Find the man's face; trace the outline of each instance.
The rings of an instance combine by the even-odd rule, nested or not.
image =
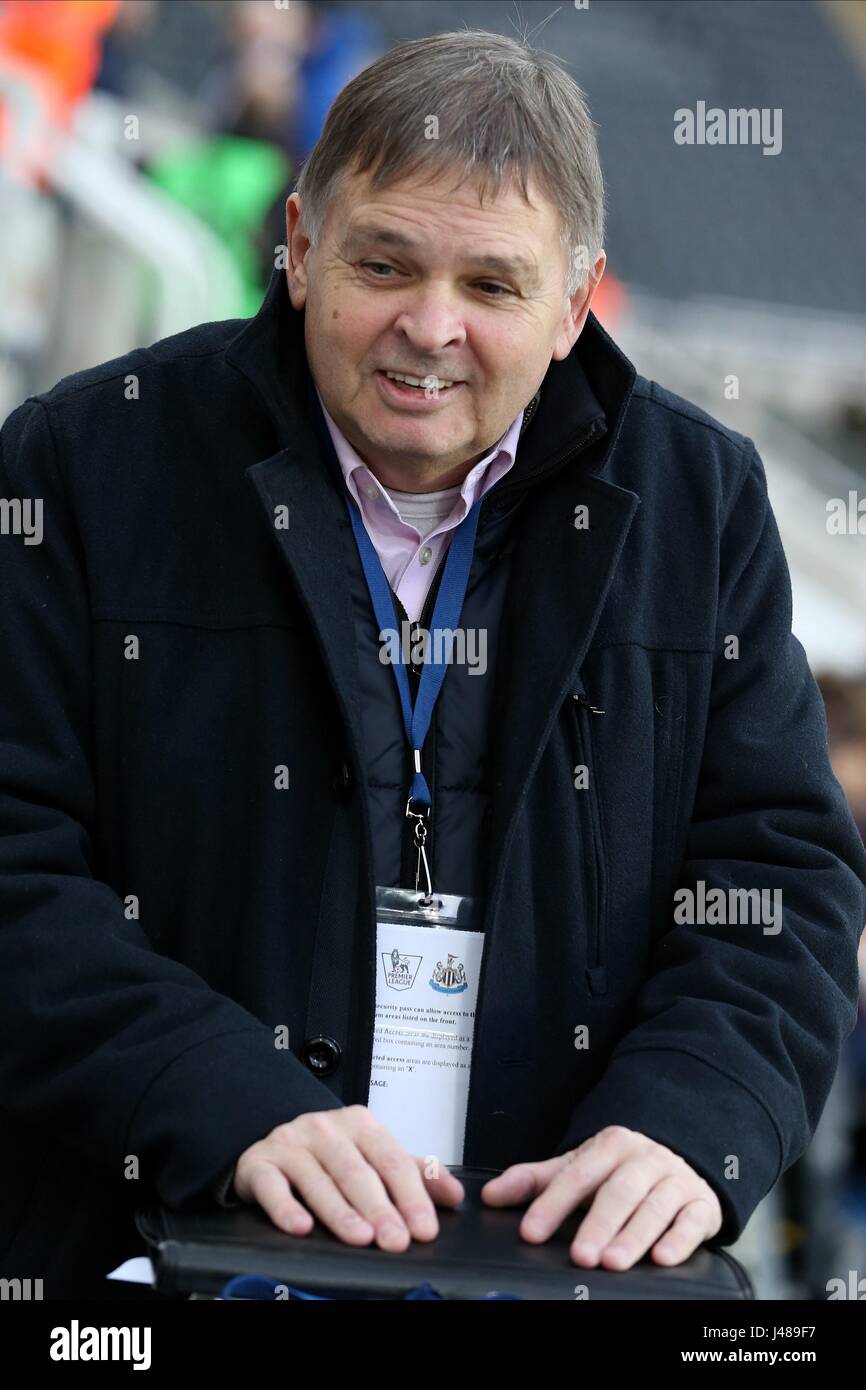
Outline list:
[[[517,190],[503,186],[497,199],[482,210],[473,184],[452,191],[454,176],[427,183],[416,178],[372,194],[367,176],[352,175],[329,207],[319,246],[311,248],[304,232],[299,195],[292,194],[287,204],[288,286],[294,309],[305,308],[305,344],[312,376],[330,414],[361,457],[384,484],[416,492],[454,485],[485,455],[539,388],[551,360],[566,357],[583,326],[595,285],[569,300],[565,294],[567,257],[559,238],[559,213],[529,184],[530,208]],[[422,379],[431,377],[457,383],[450,389],[402,387],[386,378],[388,370]],[[605,260],[603,252],[594,269],[600,280]]]

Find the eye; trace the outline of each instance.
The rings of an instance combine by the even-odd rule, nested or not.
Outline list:
[[[514,294],[512,290],[495,282],[477,282],[478,286],[490,297],[495,298]],[[391,271],[395,268],[388,263],[380,262],[363,262],[360,267],[371,272],[375,270]],[[373,278],[382,279],[389,278],[385,275],[374,274]]]
[[[394,268],[386,263],[378,262],[366,262],[361,264],[363,269],[371,269],[374,267],[378,267],[387,270],[391,270]],[[373,278],[383,278],[385,277],[376,276]]]

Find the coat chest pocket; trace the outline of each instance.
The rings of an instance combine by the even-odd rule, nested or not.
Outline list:
[[[581,832],[586,870],[585,881],[587,885],[587,931],[586,978],[589,991],[593,997],[604,997],[607,992],[607,935],[608,879],[607,852],[600,796],[600,775],[593,731],[593,722],[605,714],[589,697],[581,681],[577,681],[569,699],[575,731],[575,763],[573,771],[574,787],[583,794],[579,798]]]

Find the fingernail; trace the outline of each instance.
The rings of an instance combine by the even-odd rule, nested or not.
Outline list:
[[[611,1245],[605,1249],[605,1257],[612,1258],[615,1264],[618,1266],[631,1263],[631,1254],[623,1245]]]
[[[370,1224],[356,1212],[353,1211],[345,1216],[343,1221],[344,1227],[353,1229],[362,1227],[368,1230],[373,1230]]]
[[[596,1260],[598,1253],[597,1248],[589,1243],[585,1242],[581,1242],[575,1248],[575,1254],[578,1259],[585,1260]]]
[[[379,1237],[390,1242],[396,1239],[405,1239],[408,1234],[408,1232],[404,1226],[399,1225],[392,1221],[385,1221],[379,1229]]]

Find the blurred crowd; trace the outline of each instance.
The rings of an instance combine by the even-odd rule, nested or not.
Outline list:
[[[866,842],[866,675],[858,679],[824,672],[816,677],[824,699],[831,756],[834,772],[845,792],[861,833]]]
[[[862,838],[866,844],[866,676],[854,678],[827,672],[816,676],[823,697],[826,711],[831,762],[836,776],[845,793]],[[848,1059],[851,1065],[859,1098],[859,1111],[854,1124],[853,1162],[866,1205],[866,929],[860,942],[861,996],[859,1021],[851,1040]]]
[[[263,0],[229,3],[206,0],[122,0],[113,25],[106,35],[95,87],[131,101],[151,96],[155,80],[171,79],[177,61],[179,84],[195,113],[196,132],[147,162],[147,172],[159,186],[212,227],[231,248],[248,285],[247,311],[254,314],[274,261],[274,247],[285,240],[284,199],[299,168],[317,140],[329,106],[342,87],[381,52],[382,40],[374,23],[352,10],[294,0],[288,5]]]

